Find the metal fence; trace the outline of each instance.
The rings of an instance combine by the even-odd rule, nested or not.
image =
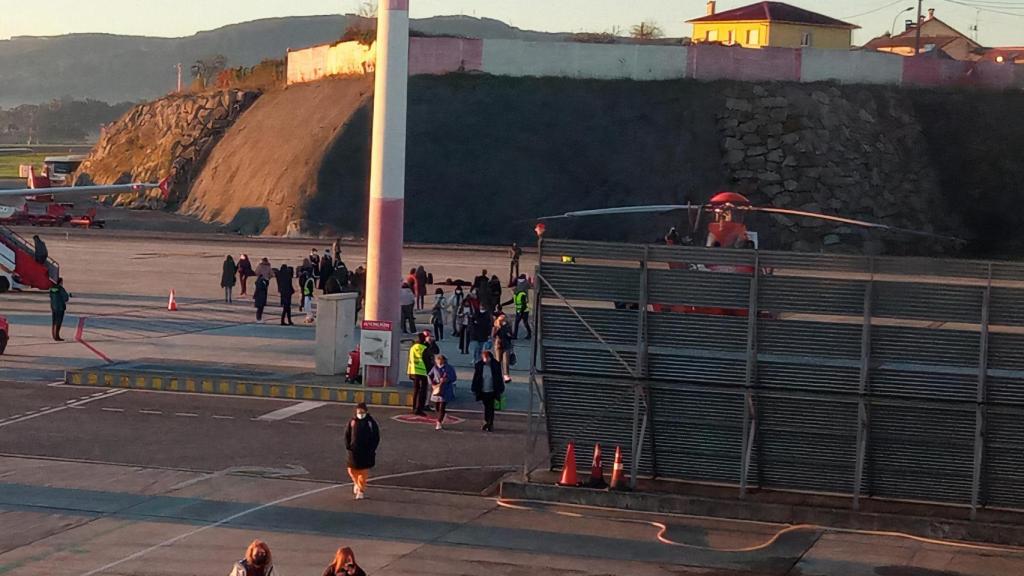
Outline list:
[[[1024,508],[1024,266],[997,262],[804,254],[544,240],[535,296],[539,337],[534,360],[536,375],[542,377],[552,468],[562,468],[566,443],[622,445],[628,469],[637,474],[672,479],[735,484],[743,496],[750,487],[847,494],[857,508],[863,496],[980,506]]]

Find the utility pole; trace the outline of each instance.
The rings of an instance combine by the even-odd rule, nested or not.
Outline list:
[[[922,8],[923,0],[918,0],[917,18],[915,32],[915,49],[914,56],[918,56],[920,54],[921,34],[922,12]]]

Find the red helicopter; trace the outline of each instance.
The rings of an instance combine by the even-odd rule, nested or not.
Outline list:
[[[758,245],[757,235],[748,230],[743,218],[749,213],[764,213],[813,218],[854,226],[957,242],[963,242],[959,238],[854,219],[811,212],[774,207],[754,206],[747,197],[734,192],[724,191],[713,196],[706,204],[661,205],[634,206],[569,212],[561,215],[540,218],[537,227],[538,234],[543,234],[545,228],[544,221],[595,216],[641,214],[662,214],[685,210],[689,216],[689,234],[682,238],[673,227],[664,238],[666,245],[694,245],[692,235],[700,230],[704,216],[709,215],[711,220],[707,222],[707,234],[704,246],[714,248],[756,249]],[[748,310],[656,304],[651,306],[655,312],[663,311],[734,316],[748,316]],[[753,275],[753,266],[702,264],[669,263],[669,269],[686,269],[696,271]],[[763,269],[761,274],[770,275],[773,270]],[[571,257],[563,257],[563,261],[574,261]]]

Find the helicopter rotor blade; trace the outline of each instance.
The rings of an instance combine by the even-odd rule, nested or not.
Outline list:
[[[701,209],[703,205],[684,204],[686,205],[659,205],[633,206],[588,210],[568,212],[561,215],[549,216],[537,218],[539,221],[610,215],[639,214],[661,214],[675,211]]]
[[[811,212],[780,208],[752,206],[739,206],[733,208],[737,210],[789,215],[813,218],[862,227],[889,231],[957,242],[963,242],[961,238],[927,232],[854,219]]]

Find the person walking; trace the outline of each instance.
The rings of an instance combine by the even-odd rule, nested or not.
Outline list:
[[[230,576],[272,576],[273,572],[272,553],[266,543],[257,539],[252,542],[247,549],[244,558],[236,563],[233,567]]]
[[[452,326],[453,330],[452,335],[454,337],[459,335],[459,324],[458,315],[465,297],[465,293],[461,284],[456,284],[451,300],[452,322]]]
[[[486,344],[490,340],[493,329],[493,322],[491,313],[486,310],[482,309],[473,316],[470,326],[472,351],[474,363],[481,359],[481,354]]]
[[[235,277],[237,272],[237,266],[232,256],[228,255],[222,265],[222,272],[221,287],[224,288],[225,300],[226,303],[232,303],[232,291],[236,281]]]
[[[332,257],[330,255],[330,250],[329,248],[325,250],[319,264],[319,277],[317,287],[322,293],[326,293],[326,286],[334,271],[334,266]]]
[[[496,302],[490,302],[491,293],[489,287],[489,278],[487,270],[483,268],[481,275],[475,277],[473,283],[471,291],[478,299],[481,307],[493,311]]]
[[[274,271],[268,258],[262,258],[255,271],[257,276],[265,278],[269,282],[274,279]]]
[[[427,376],[428,372],[424,359],[424,354],[427,349],[425,335],[421,333],[413,343],[410,348],[408,355],[407,373],[413,384],[413,414],[426,417],[425,406],[427,399]]]
[[[449,305],[448,299],[445,296],[442,288],[437,288],[435,292],[435,298],[431,313],[431,323],[437,340],[442,341],[444,338],[445,320]]]
[[[348,456],[347,462],[349,475],[353,482],[353,491],[357,500],[365,497],[366,487],[370,471],[375,465],[376,451],[379,445],[381,437],[379,428],[373,417],[369,415],[366,403],[358,403],[353,417],[346,428],[345,439]]]
[[[350,547],[340,547],[336,552],[334,559],[330,565],[324,571],[322,576],[366,576],[366,573],[360,568],[356,562],[354,553]]]
[[[502,285],[500,280],[497,275],[493,275],[488,283],[488,287],[490,294],[490,298],[491,306],[489,310],[494,311],[500,307],[502,290]]]
[[[256,280],[254,284],[254,303],[256,310],[256,319],[258,323],[263,323],[263,314],[267,303],[269,291],[269,283],[264,277],[260,276]]]
[[[447,403],[453,400],[455,395],[455,385],[457,381],[456,371],[443,354],[438,354],[435,359],[435,363],[428,375],[428,381],[431,387],[431,394],[430,401],[434,403],[437,416],[435,430],[442,430],[446,414]]]
[[[427,273],[422,265],[420,265],[415,270],[417,305],[417,310],[423,310],[425,307],[425,298],[427,293],[428,277]]]
[[[416,270],[415,268],[411,268],[408,275],[405,280],[409,287],[412,291],[414,298],[414,305],[415,303],[415,299],[418,289],[417,287]]]
[[[513,301],[515,314],[515,318],[512,336],[513,339],[518,339],[520,322],[524,325],[527,333],[525,337],[528,340],[532,338],[532,330],[529,319],[529,295],[527,290],[523,289],[518,289],[513,296]]]
[[[459,338],[459,345],[461,354],[469,354],[471,336],[470,327],[475,313],[471,304],[467,298],[462,304],[457,313],[457,334]]]
[[[407,282],[402,284],[400,295],[400,303],[401,315],[400,322],[403,334],[415,334],[417,331],[414,312],[415,300],[415,295]]]
[[[505,389],[500,366],[493,356],[490,350],[483,350],[481,358],[474,366],[474,375],[472,385],[472,391],[477,401],[483,403],[484,415],[483,431],[493,432],[494,424],[495,403],[499,401]]]
[[[311,278],[315,278],[316,274],[308,257],[302,260],[302,262],[297,270],[297,275],[298,277],[300,290],[304,290],[308,279]],[[304,296],[300,298],[300,304],[299,311],[301,312],[305,310],[305,299]]]
[[[308,258],[315,270],[319,270],[320,258],[316,248],[312,248],[308,257]]]
[[[507,320],[507,316],[503,313],[499,313],[495,319],[493,330],[491,336],[495,357],[500,363],[502,368],[503,378],[506,383],[511,381],[510,371],[511,361],[511,357],[513,350],[512,331]]]
[[[240,294],[241,296],[247,295],[247,279],[255,275],[255,272],[247,254],[241,254],[237,263],[239,282],[241,287]]]
[[[291,309],[293,295],[295,291],[293,284],[293,269],[286,264],[283,264],[277,272],[277,284],[280,297],[282,310],[281,317],[281,325],[294,325],[292,320]]]
[[[51,315],[52,340],[57,341],[63,341],[60,334],[68,302],[71,296],[66,290],[63,285],[63,278],[58,278],[55,284],[50,287],[49,292]]]
[[[307,276],[301,288],[302,292],[302,307],[304,307],[306,314],[304,323],[311,324],[315,322],[314,300],[315,288],[315,281],[313,277]]]
[[[37,235],[33,235],[33,257],[36,263],[45,264],[49,258],[48,254],[48,250],[44,241]]]
[[[515,278],[520,274],[520,259],[523,252],[516,242],[514,242],[509,250],[510,263],[509,272],[509,286],[513,286]]]

